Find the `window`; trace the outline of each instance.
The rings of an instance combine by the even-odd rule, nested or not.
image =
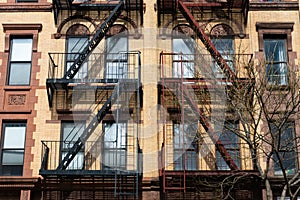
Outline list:
[[[235,133],[238,129],[238,123],[236,122],[226,121],[224,125],[223,132],[220,134],[219,139],[222,143],[233,160],[238,167],[240,168],[240,150],[238,137]],[[225,161],[222,157],[220,153],[220,152],[217,151],[216,155],[216,159],[217,169],[220,170],[230,170],[229,166],[227,165]]]
[[[25,144],[26,128],[26,123],[3,123],[3,128],[2,135],[3,133],[2,141],[1,164],[1,175],[6,176],[22,176],[23,171],[24,155]]]
[[[85,127],[84,123],[76,123],[76,125],[72,122],[62,122],[62,138],[63,142],[61,144],[61,159],[63,159],[67,154],[69,150],[83,133]],[[73,169],[71,170],[79,169],[83,169],[84,167],[84,149],[82,148],[76,155],[69,165],[68,165],[67,169]]]
[[[197,123],[187,124],[187,123],[183,125],[181,124],[174,123],[173,126],[173,138],[174,160],[174,170],[184,170],[182,169],[191,170],[195,170],[197,169],[198,155],[197,156],[198,148],[198,144],[196,140],[195,139],[197,127]]]
[[[128,48],[128,39],[127,32],[125,33],[121,33],[107,38],[106,41],[106,62],[105,73],[105,77],[107,80],[112,79],[112,80],[117,79],[123,79],[128,77],[128,58],[127,54]]]
[[[105,123],[103,124],[104,128],[103,145],[102,160],[102,165],[103,169],[121,169],[125,170],[127,167],[126,168],[127,161],[126,159],[127,155],[127,123]]]
[[[282,85],[286,85],[287,83],[287,55],[286,40],[283,35],[282,37],[278,36],[274,37],[270,36],[264,38],[264,49],[266,64],[266,76],[268,83]]]
[[[258,33],[258,43],[259,51],[257,56],[260,60],[261,63],[265,63],[265,72],[260,76],[265,76],[266,80],[269,84],[284,85],[288,85],[288,67],[294,68],[296,65],[295,61],[296,59],[296,54],[294,54],[292,46],[292,35],[294,23],[285,22],[269,23],[256,22],[256,29]]]
[[[274,174],[277,175],[282,175],[282,170],[285,170],[285,171],[288,175],[293,174],[296,172],[296,164],[297,160],[296,149],[294,133],[294,124],[293,122],[289,122],[282,127],[284,128],[278,129],[277,126],[273,123],[271,124],[272,132],[275,141],[274,141],[278,148],[279,158],[275,153],[275,151],[273,154],[274,166]],[[283,169],[280,168],[279,161],[281,161],[283,165]]]
[[[231,69],[233,71],[234,71],[233,58],[234,53],[233,38],[227,37],[223,36],[225,37],[220,36],[223,38],[213,39],[212,40],[212,41],[217,50],[221,55]],[[216,78],[224,78],[224,74],[223,71],[217,63],[213,59],[213,72]]]
[[[10,57],[9,64],[8,85],[29,85],[30,83],[31,74],[32,48],[33,42],[32,38],[12,38],[10,42],[11,42]]]
[[[88,36],[68,36],[67,41],[67,50],[66,63],[67,71],[70,67],[79,56],[81,54],[79,54],[88,44]],[[81,66],[79,70],[76,74],[74,78],[75,79],[82,79],[87,78],[88,65],[87,62],[84,62]]]
[[[184,36],[176,38],[173,38],[172,42],[173,48],[173,53],[177,53],[173,57],[173,77],[176,78],[182,78],[180,77],[187,78],[193,78],[194,76],[194,63],[195,57],[194,53],[195,49],[195,42],[192,38],[188,38]]]

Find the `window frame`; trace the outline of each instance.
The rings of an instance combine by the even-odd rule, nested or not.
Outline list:
[[[286,146],[282,148],[284,149],[279,149],[278,152],[279,154],[283,153],[284,154],[288,152],[291,153],[293,153],[293,155],[292,159],[294,159],[294,165],[293,163],[294,168],[290,169],[286,169],[287,176],[288,175],[292,175],[296,173],[299,167],[298,164],[298,162],[297,147],[295,139],[294,140],[296,133],[295,135],[296,132],[295,127],[296,129],[295,122],[293,121],[288,121],[284,126],[281,131],[281,135],[279,136],[283,136],[283,134],[286,134],[287,128],[291,130],[292,138],[293,138],[292,141],[287,144],[284,145]],[[283,174],[282,170],[281,170],[279,165],[277,168],[279,170],[276,170],[276,160],[278,160],[278,158],[276,158],[274,152],[273,155],[273,163],[274,175],[277,176],[282,176]],[[273,131],[275,127],[276,129],[278,128],[273,126],[275,126],[274,123],[271,123],[271,131]],[[287,161],[283,156],[281,160],[283,165],[284,165],[285,161]],[[274,144],[278,144],[276,140],[278,140],[278,138],[274,137]],[[294,145],[292,149],[293,150],[289,150],[291,145]],[[283,141],[281,137],[279,141]],[[277,129],[276,132],[278,131]],[[290,143],[292,142],[293,144]],[[290,170],[292,171],[287,171]]]
[[[102,138],[103,143],[102,144],[102,151],[101,156],[102,154],[101,163],[101,169],[104,170],[114,170],[118,169],[121,170],[125,170],[127,169],[127,165],[128,143],[128,123],[126,122],[118,122],[118,123],[114,121],[107,121],[102,124],[103,135]],[[114,142],[112,141],[107,141],[106,138],[106,134],[110,132],[111,127],[116,124],[119,126],[115,127],[118,129],[121,124],[122,132],[118,131],[115,138],[116,138],[116,147],[106,147],[105,145],[110,142]],[[121,152],[123,153],[116,155],[119,156],[124,156],[124,162],[118,164],[120,157],[116,157],[114,158],[118,161],[111,161],[111,159],[108,160],[109,164],[108,166],[106,160],[107,151]],[[118,143],[117,139],[119,138],[117,137],[122,137],[121,133],[125,133],[126,134],[122,136],[125,137],[125,141],[121,141],[121,143],[117,144]],[[122,145],[124,146],[122,149]],[[120,147],[117,146],[120,145]]]
[[[172,36],[172,51],[174,54],[172,60],[172,77],[175,78],[194,78],[195,76],[195,54],[196,42],[192,36],[187,36],[182,33],[183,34],[178,34],[173,31]],[[180,43],[184,43],[187,51],[183,53],[183,49],[178,50],[180,51],[175,50],[179,47],[176,47],[175,43],[176,40],[181,40],[182,42]],[[188,46],[186,42],[192,42],[192,45]],[[180,64],[182,61],[182,69]],[[177,42],[176,42],[177,45],[179,43]],[[183,69],[183,73],[181,72]]]
[[[33,54],[33,46],[34,40],[32,36],[14,36],[10,38],[10,47],[9,54],[8,65],[6,85],[13,86],[29,86],[31,83],[32,70]],[[13,42],[17,40],[28,40],[30,39],[31,41],[31,50],[30,59],[28,60],[16,60],[18,61],[12,60],[14,48]],[[11,81],[11,77],[12,77],[14,73],[10,72],[12,71],[12,64],[25,64],[29,65],[29,70],[27,80],[26,82],[17,84],[15,83],[10,83]],[[20,67],[22,66],[17,66]],[[24,67],[23,65],[22,67]]]
[[[129,37],[127,29],[126,28],[123,32],[113,35],[107,35],[105,39],[105,63],[104,76],[105,80],[109,82],[113,82],[120,79],[125,79],[129,77],[128,70],[129,70],[128,63],[128,57],[127,53],[129,50]],[[117,51],[112,49],[108,49],[110,45],[107,43],[110,43],[111,38],[115,38],[117,39],[121,38],[125,38],[126,41],[125,50],[121,51]],[[121,64],[122,68],[122,71],[119,69]]]
[[[280,37],[284,36],[286,37],[286,41],[287,57],[288,66],[294,67],[295,65],[296,54],[293,52],[292,45],[292,34],[294,23],[292,22],[283,22],[271,23],[257,22],[256,25],[256,30],[258,33],[258,52],[256,56],[260,60],[262,64],[265,59],[264,48],[264,38],[268,36],[276,37]],[[266,76],[266,72],[265,74],[261,74],[261,76]],[[289,84],[288,81],[287,79],[287,84]],[[283,85],[281,86],[285,86],[287,85]]]
[[[238,131],[239,123],[238,121],[225,121],[224,124],[223,130],[219,137],[219,139],[222,143],[227,151],[238,167],[240,170],[241,168],[241,157],[240,140],[237,134],[230,130],[232,128]],[[229,166],[227,165],[225,161],[222,157],[220,153],[216,150],[216,166],[217,170],[231,170]],[[226,134],[225,137],[228,136],[227,139],[230,137],[231,138],[230,139],[234,138],[235,142],[233,143],[229,140],[224,140],[222,136],[223,136],[224,132]]]
[[[1,140],[2,138],[1,145],[1,153],[0,158],[1,156],[0,165],[0,175],[3,176],[23,176],[24,168],[25,153],[26,141],[27,127],[27,123],[23,121],[18,121],[20,122],[13,121],[15,122],[3,122],[2,125],[2,135]],[[6,130],[7,127],[25,127],[24,132],[24,141],[23,148],[6,148],[5,145],[5,138],[7,133]],[[12,167],[15,171],[17,166],[18,167],[20,171],[19,173],[15,174],[4,174],[4,167],[5,169],[3,162],[4,157],[3,153],[6,151],[13,151],[11,150],[15,150],[19,152],[23,151],[22,165],[14,165],[11,164],[6,166],[11,169]]]
[[[80,55],[81,51],[85,48],[84,45],[88,46],[89,39],[89,35],[67,35],[66,40],[66,47],[65,66],[65,71],[66,73],[69,68]],[[86,79],[88,76],[88,63],[86,60],[82,65],[79,70],[75,75],[73,79]],[[82,45],[79,49],[79,51],[74,52],[70,51],[69,46],[70,48],[70,43],[69,43],[71,39],[75,39],[75,38],[79,40],[75,43],[77,43],[73,48],[82,40],[85,40]],[[69,57],[71,54],[71,58],[69,60]]]
[[[82,133],[83,132],[85,128],[85,124],[84,122],[80,122],[75,123],[72,121],[62,121],[61,124],[61,140],[62,142],[60,144],[60,162],[68,152],[70,147],[72,147],[80,136],[76,137],[74,135],[73,140],[64,140],[69,137],[67,136],[65,139],[64,134],[64,128],[71,128],[69,127],[65,127],[68,125],[73,125],[71,132],[66,133],[69,134],[75,129],[76,125],[77,126],[81,123],[82,127],[82,128],[77,129],[80,130],[82,129]],[[67,170],[81,170],[85,168],[85,148],[83,147],[76,155],[66,169]],[[78,160],[78,157],[80,160],[80,156],[77,155],[82,155],[82,161]],[[81,162],[81,164],[77,164],[80,162]],[[66,145],[65,147],[63,146]]]
[[[278,84],[279,85],[287,85],[288,83],[288,63],[289,63],[288,59],[287,42],[286,35],[273,35],[265,34],[263,40],[264,38],[264,48],[265,64],[266,78],[268,83],[274,85]],[[284,46],[280,46],[283,50],[282,56],[283,56],[282,60],[275,60],[274,56],[276,53],[276,55],[280,53],[279,47],[278,49],[274,48],[274,52],[268,52],[267,48],[266,50],[266,45],[267,41],[273,41],[271,40],[276,41],[278,45],[281,41]],[[271,60],[269,57],[268,53],[272,53]],[[279,70],[276,70],[275,67],[277,65],[279,66]],[[269,74],[269,71],[273,71],[272,73],[270,72]]]
[[[215,36],[211,38],[211,40],[216,49],[221,55],[222,57],[226,62],[232,71],[234,72],[236,71],[234,63],[234,55],[235,49],[234,45],[235,41],[234,36],[226,35],[225,36],[221,36],[221,38],[215,37]],[[212,69],[213,75],[217,78],[225,78],[225,74],[223,72],[220,67],[214,59],[215,58],[212,58],[213,66],[212,64]],[[229,53],[227,52],[228,50],[223,50],[219,48],[219,45],[216,45],[216,42],[219,42],[224,40],[232,42],[231,43],[231,49],[229,49]]]
[[[182,124],[175,121],[173,121],[173,154],[174,170],[183,170],[185,167],[185,170],[197,170],[199,167],[199,163],[197,162],[199,159],[199,154],[198,156],[199,149],[198,142],[196,138],[196,134],[192,141],[190,141],[190,145],[187,147],[183,146],[182,142],[186,143],[186,141],[182,141],[181,136],[183,139],[182,129],[187,130],[189,129],[191,124],[192,126],[199,125],[195,122],[196,123],[186,124],[186,123],[182,125]],[[178,130],[179,136],[178,140],[176,137],[177,137],[176,130]],[[195,130],[195,127],[190,129]],[[184,160],[186,160],[185,164]],[[182,154],[179,156],[177,155]]]

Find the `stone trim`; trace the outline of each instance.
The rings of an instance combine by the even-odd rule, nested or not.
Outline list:
[[[2,24],[5,37],[4,49],[0,53],[0,58],[2,61],[2,66],[4,66],[0,68],[0,75],[1,73],[3,78],[0,81],[0,130],[3,122],[26,121],[26,142],[25,146],[23,170],[23,175],[19,178],[27,177],[31,177],[33,172],[31,168],[31,164],[35,155],[32,152],[32,147],[34,146],[35,142],[33,138],[33,135],[36,130],[36,125],[34,124],[34,120],[37,115],[37,111],[33,109],[35,105],[38,101],[38,97],[36,95],[36,90],[39,89],[39,79],[36,78],[36,74],[40,72],[39,59],[41,59],[41,52],[38,52],[38,35],[42,28],[42,24],[19,24]],[[8,69],[10,48],[10,41],[13,36],[29,36],[33,38],[33,45],[31,73],[30,81],[30,85],[25,86],[14,86],[6,85],[6,78],[8,73]]]

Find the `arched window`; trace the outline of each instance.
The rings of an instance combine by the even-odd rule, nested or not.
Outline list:
[[[75,24],[69,28],[67,32],[66,47],[66,54],[67,52],[66,59],[66,70],[68,70],[71,65],[72,65],[79,55],[79,54],[88,44],[90,32],[86,26],[79,24]],[[74,78],[75,79],[82,79],[87,78],[88,70],[88,64],[86,61],[80,68],[78,72],[76,74]]]
[[[212,41],[218,52],[222,55],[223,59],[225,59],[231,70],[235,71],[234,66],[234,33],[232,29],[228,25],[224,24],[219,24],[212,28],[211,33],[210,33]],[[217,79],[218,78],[223,78],[224,76],[223,72],[222,71],[216,62],[214,62],[213,65],[213,71]]]
[[[195,54],[195,41],[193,38],[193,31],[189,26],[185,25],[180,25],[176,27],[175,27],[172,32],[172,50],[175,54],[173,57],[173,77],[176,78],[181,78],[179,77],[188,78],[193,78],[194,76],[194,70],[195,64],[194,66]]]
[[[127,55],[128,49],[128,32],[126,28],[122,25],[117,24],[110,28],[110,30],[106,37],[106,51],[105,78],[108,81],[113,81],[118,79],[129,78],[128,73],[128,53]]]

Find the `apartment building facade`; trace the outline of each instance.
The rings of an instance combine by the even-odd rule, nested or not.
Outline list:
[[[267,175],[273,194],[272,199],[279,199],[286,183],[298,172],[297,139],[299,132],[299,121],[296,110],[281,127],[271,128],[286,138],[294,138],[292,142],[283,143],[292,148],[282,148],[280,142],[272,146],[279,146],[280,158],[272,154],[266,138],[254,156],[250,143],[238,131],[244,127],[243,115],[229,105],[227,95],[228,88],[236,86],[247,95],[253,95],[244,88],[261,74],[268,84],[275,85],[278,91],[285,91],[292,78],[298,76],[298,49],[300,49],[299,2],[292,0],[277,1],[231,0],[226,1],[144,0],[96,1],[44,0],[0,0],[1,41],[0,46],[0,125],[1,129],[0,158],[0,199],[199,199],[268,199],[269,195],[262,172],[268,170]],[[263,127],[275,122],[266,123],[262,120],[253,120],[258,123],[257,129],[250,131],[250,135],[263,135],[265,131]],[[247,73],[250,66],[256,69],[254,76]],[[290,190],[295,192],[298,185],[297,181]]]

